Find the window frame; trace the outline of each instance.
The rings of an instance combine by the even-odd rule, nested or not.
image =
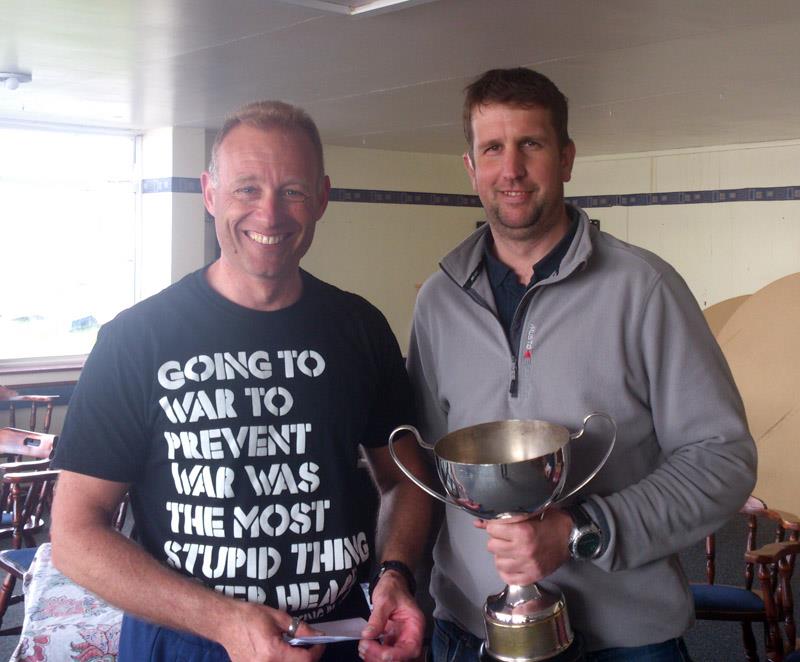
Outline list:
[[[80,126],[68,124],[13,121],[0,120],[0,129],[10,129],[75,134],[116,136],[130,139],[132,148],[131,187],[133,210],[133,280],[131,284],[133,304],[140,300],[140,259],[142,232],[142,206],[141,202],[142,160],[142,144],[143,134],[139,131],[131,129],[97,126]],[[67,354],[6,358],[0,355],[0,384],[11,385],[24,381],[28,375],[46,373],[52,373],[57,380],[72,381],[76,379],[88,356],[88,352],[83,354]]]

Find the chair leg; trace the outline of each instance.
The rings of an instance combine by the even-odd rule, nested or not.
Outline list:
[[[779,629],[776,623],[768,622],[763,623],[764,632],[765,654],[767,662],[783,662],[785,649],[783,642],[783,638]]]
[[[743,639],[743,643],[745,651],[745,655],[747,662],[758,662],[758,657],[755,638],[753,634],[751,624],[743,620],[741,623]]]
[[[16,578],[12,574],[7,574],[0,590],[0,625],[1,625],[10,602],[16,582]]]

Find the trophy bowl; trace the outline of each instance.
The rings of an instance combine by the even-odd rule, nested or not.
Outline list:
[[[482,519],[499,519],[522,515],[541,515],[550,505],[562,501],[584,487],[604,465],[613,450],[616,437],[616,423],[606,413],[594,412],[584,417],[581,429],[573,433],[561,425],[537,420],[511,420],[483,423],[450,432],[433,444],[425,443],[414,426],[399,426],[389,436],[389,449],[394,461],[408,478],[432,497]],[[535,583],[524,586],[508,585],[499,593],[488,597],[483,609],[486,634],[485,649],[490,656],[504,662],[536,662],[556,657],[570,646],[574,637],[569,621],[563,594],[544,590]],[[565,493],[565,482],[569,467],[570,443],[582,437],[588,421],[595,417],[606,418],[613,430],[608,448],[598,464],[581,482]],[[438,474],[447,496],[441,495],[414,476],[399,459],[394,448],[394,438],[403,431],[412,432],[420,446],[433,452]]]
[[[453,504],[482,519],[504,518],[523,513],[536,513],[547,507],[562,490],[569,460],[570,433],[566,428],[541,421],[508,420],[480,424],[449,433],[433,445],[433,450],[439,477]]]

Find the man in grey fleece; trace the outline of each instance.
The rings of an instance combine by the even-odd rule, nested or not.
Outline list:
[[[597,230],[583,211],[564,202],[563,184],[570,179],[576,148],[567,133],[567,99],[549,79],[529,69],[490,70],[467,88],[463,117],[468,149],[463,161],[489,221],[442,259],[441,268],[421,289],[416,305],[408,362],[420,409],[423,436],[432,442],[453,430],[496,419],[543,419],[577,430],[588,411],[607,411],[618,423],[617,446],[603,470],[568,505],[550,508],[543,517],[477,522],[464,512],[448,507],[435,547],[431,589],[435,604],[434,660],[475,660],[483,633],[482,602],[505,583],[554,585],[565,594],[572,626],[582,634],[589,660],[688,660],[681,636],[693,621],[693,602],[676,554],[724,523],[745,501],[756,480],[756,450],[746,424],[742,402],[725,361],[690,291],[677,273],[659,257]],[[573,443],[570,476],[585,476],[598,456],[606,430]]]

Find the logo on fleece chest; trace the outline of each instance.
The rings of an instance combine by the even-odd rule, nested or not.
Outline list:
[[[534,347],[534,341],[536,332],[536,328],[535,324],[531,322],[528,327],[525,343],[523,355],[523,360],[527,361],[531,361]]]

